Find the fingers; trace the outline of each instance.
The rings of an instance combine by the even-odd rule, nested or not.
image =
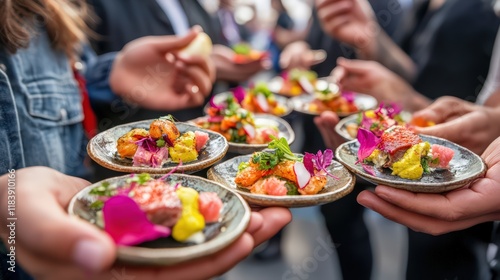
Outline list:
[[[375,70],[376,66],[380,64],[377,63],[372,61],[359,60],[353,59],[348,59],[341,57],[340,56],[337,60],[337,65],[343,67],[347,73],[352,74],[366,74],[367,72]]]
[[[350,1],[317,1],[318,3],[317,7],[318,15],[324,23],[335,29],[339,26],[335,24],[335,20],[340,17],[350,16],[349,14],[354,4]]]
[[[185,36],[181,37],[173,36],[169,35],[165,36],[150,36],[145,38],[148,44],[158,52],[165,53],[170,52],[181,49],[189,45],[193,40],[202,30],[200,26],[196,26],[192,28]]]
[[[460,116],[472,110],[472,104],[457,98],[449,96],[445,97],[442,97],[438,99],[425,109],[414,113],[414,118],[422,118],[428,121],[432,121],[436,123],[442,123],[451,118],[456,116]]]
[[[49,174],[46,170],[41,169],[28,173],[19,174],[17,181],[18,198],[23,202],[18,204],[17,213],[19,219],[17,223],[17,244],[29,249],[30,253],[43,255],[45,259],[49,259],[59,262],[70,262],[90,271],[99,271],[111,265],[115,258],[115,249],[113,241],[105,234],[94,226],[79,219],[73,218],[68,216],[65,209],[68,203],[68,198],[74,195],[77,189],[81,188],[83,184],[81,180],[53,172]],[[43,182],[49,185],[43,185],[35,178],[44,178]],[[67,188],[60,188],[62,184]],[[50,187],[57,186],[57,188]]]
[[[267,240],[273,236],[286,225],[290,222],[292,217],[289,209],[276,207],[271,207],[262,209],[259,213],[262,217],[264,221],[262,225],[257,231],[252,234],[256,246]]]
[[[193,85],[197,86],[199,90],[203,95],[207,95],[211,92],[212,86],[212,79],[208,73],[204,69],[200,68],[202,67],[185,65],[181,62],[177,60],[176,65],[177,75],[187,77],[191,81]],[[176,81],[179,82],[179,80]]]
[[[207,73],[210,78],[211,82],[215,81],[216,72],[215,67],[212,60],[208,58],[205,58],[201,56],[190,56],[182,54],[177,54],[176,57],[179,60],[184,64],[181,65],[191,66],[195,66],[200,68],[206,73]]]
[[[251,215],[251,217],[249,225],[246,230],[247,233],[253,234],[257,232],[262,226],[264,222],[263,217],[260,213],[256,212],[252,212]]]

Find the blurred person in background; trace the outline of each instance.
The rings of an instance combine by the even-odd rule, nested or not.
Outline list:
[[[211,57],[215,64],[217,81],[240,82],[247,80],[256,73],[266,68],[266,61],[259,60],[250,63],[238,64],[233,61],[234,52],[224,44],[229,43],[224,37],[220,24],[210,15],[204,9],[197,0],[156,0],[134,1],[108,0],[86,0],[93,7],[98,19],[93,28],[98,37],[92,40],[92,44],[97,53],[104,53],[116,51],[132,40],[145,36],[158,35],[181,35],[187,32],[191,26],[198,25],[208,34],[214,43],[213,52]],[[171,113],[180,121],[187,121],[203,115],[202,105],[194,106],[190,109],[178,110],[151,110],[119,101],[104,100],[92,104],[97,116],[100,130],[105,130],[113,126],[125,123],[154,118]],[[95,181],[120,174],[106,169],[94,163],[95,173]]]
[[[366,1],[318,0],[318,13],[325,31],[332,36],[353,47],[360,60],[338,60],[338,66],[334,73],[343,89],[363,92],[374,95],[381,101],[404,101],[407,110],[414,111],[428,106],[432,99],[445,95],[452,95],[465,99],[474,100],[481,87],[489,66],[494,40],[500,22],[495,16],[489,2],[478,0],[419,1],[415,6],[415,12],[406,17],[403,26],[402,42],[399,46],[384,32],[374,24],[374,13],[369,8]],[[436,237],[409,230],[409,246],[408,263],[406,275],[407,279],[451,279],[455,278],[476,279],[487,279],[490,272],[486,259],[486,251],[490,239],[492,223],[485,223],[463,230]],[[336,116],[326,114],[318,119],[318,126],[331,127],[339,120]],[[323,122],[330,119],[327,125]]]

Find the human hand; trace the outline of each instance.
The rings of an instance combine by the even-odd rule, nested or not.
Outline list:
[[[158,110],[175,110],[202,105],[206,96],[210,94],[215,77],[215,69],[210,58],[185,54],[178,51],[188,45],[200,32],[200,28],[193,28],[185,37],[169,36],[152,36],[140,38],[127,44],[117,56],[113,64],[109,80],[112,91],[121,96],[128,102],[132,102],[149,109]]]
[[[450,96],[446,96],[438,99],[428,107],[412,115],[414,119],[421,119],[434,122],[436,125],[428,127],[415,127],[415,131],[421,134],[430,135],[447,139],[465,147],[480,155],[490,143],[500,136],[500,129],[495,123],[500,117],[500,109],[481,106]]]
[[[477,224],[489,221],[500,220],[500,138],[497,138],[486,150],[482,156],[488,167],[485,177],[475,181],[468,187],[440,194],[416,193],[384,186],[377,186],[374,192],[364,191],[359,194],[357,200],[360,204],[377,212],[389,219],[407,226],[413,230],[434,235],[438,235],[471,227]]]
[[[331,36],[343,42],[352,46],[357,49],[370,53],[375,51],[376,39],[377,34],[380,32],[380,28],[370,4],[365,0],[316,0],[318,16],[322,24],[323,30]]]
[[[333,79],[338,83],[341,90],[358,92],[371,95],[376,98],[379,102],[390,103],[396,103],[402,106],[406,111],[414,111],[424,108],[430,104],[430,100],[418,93],[404,80],[396,74],[377,62],[373,61],[355,60],[351,60],[340,57],[337,61],[337,66],[332,72]]]
[[[284,70],[290,70],[296,68],[308,70],[312,66],[322,62],[326,59],[327,53],[323,50],[311,50],[309,46],[306,42],[302,41],[298,41],[290,44],[285,47],[281,53],[280,58],[280,67]]]
[[[116,246],[107,234],[89,223],[69,216],[66,212],[70,199],[80,190],[89,184],[87,181],[65,175],[45,167],[33,167],[15,171],[16,195],[16,212],[18,219],[16,223],[16,241],[15,246],[16,260],[29,274],[38,279],[110,279],[122,274],[134,276],[139,279],[206,279],[223,273],[250,254],[254,247],[274,235],[291,220],[290,210],[282,208],[268,208],[252,214],[250,224],[245,233],[230,246],[210,256],[177,265],[165,267],[139,267],[118,265],[114,264],[116,256]],[[0,205],[5,206],[0,211],[0,216],[5,222],[8,216],[7,203],[8,189],[7,191],[8,175],[0,176]],[[9,231],[8,227],[1,227],[0,235],[7,246]]]
[[[315,117],[314,122],[318,128],[322,137],[326,147],[330,149],[334,150],[341,144],[346,141],[335,131],[335,126],[339,123],[339,118],[337,114],[333,112],[329,111],[325,111],[319,116]]]
[[[263,70],[270,69],[272,65],[270,61],[265,57],[259,60],[250,61],[245,63],[236,63],[234,60],[234,56],[235,54],[233,50],[225,46],[221,45],[214,45],[213,50],[211,57],[213,60],[216,68],[217,80],[222,80],[232,82],[242,82],[246,81],[254,75],[259,72]]]

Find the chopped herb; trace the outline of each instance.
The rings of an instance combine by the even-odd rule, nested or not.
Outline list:
[[[239,172],[245,169],[250,166],[249,162],[241,162],[238,167],[238,172]]]
[[[173,122],[175,122],[175,120],[173,116],[169,114],[170,115],[160,117],[159,120],[165,120]]]
[[[428,157],[422,157],[421,159],[421,163],[424,173],[428,173],[430,172],[429,161],[430,158]]]
[[[290,182],[286,182],[285,184],[285,188],[286,187],[288,191],[287,190],[287,195],[299,195],[299,193],[296,185]]]
[[[278,139],[271,136],[273,139],[268,145],[268,149],[274,149],[274,151],[266,151],[255,153],[252,157],[252,162],[259,165],[259,169],[264,170],[269,170],[273,168],[277,165],[283,160],[301,161],[291,150],[286,139],[282,137],[283,138]]]
[[[94,202],[90,204],[90,208],[94,210],[101,210],[103,208],[104,204],[105,203],[101,200],[98,200],[94,201]]]
[[[113,187],[108,181],[104,182],[99,186],[93,188],[89,193],[91,195],[103,196],[108,197],[113,196],[116,190],[116,186],[113,185]]]
[[[142,173],[140,174],[136,174],[132,177],[128,179],[127,178],[127,183],[137,182],[140,186],[141,185],[151,180],[152,179],[150,175],[151,174],[146,173]]]
[[[156,142],[157,147],[164,147],[165,145],[165,140],[160,138],[160,140],[159,138]]]

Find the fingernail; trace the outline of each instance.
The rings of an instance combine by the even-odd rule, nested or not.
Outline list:
[[[104,247],[100,243],[93,240],[80,240],[75,246],[73,254],[73,260],[76,264],[85,269],[92,272],[96,272],[102,269],[103,261],[103,257],[106,253]]]
[[[316,50],[318,51],[314,51],[314,60],[319,61],[321,61],[327,58],[325,57],[327,56],[325,51],[321,50]]]
[[[268,60],[263,60],[261,64],[264,69],[268,70],[272,68],[272,62]]]
[[[203,32],[203,29],[200,25],[196,25],[192,27],[193,30],[198,33],[201,32]]]

